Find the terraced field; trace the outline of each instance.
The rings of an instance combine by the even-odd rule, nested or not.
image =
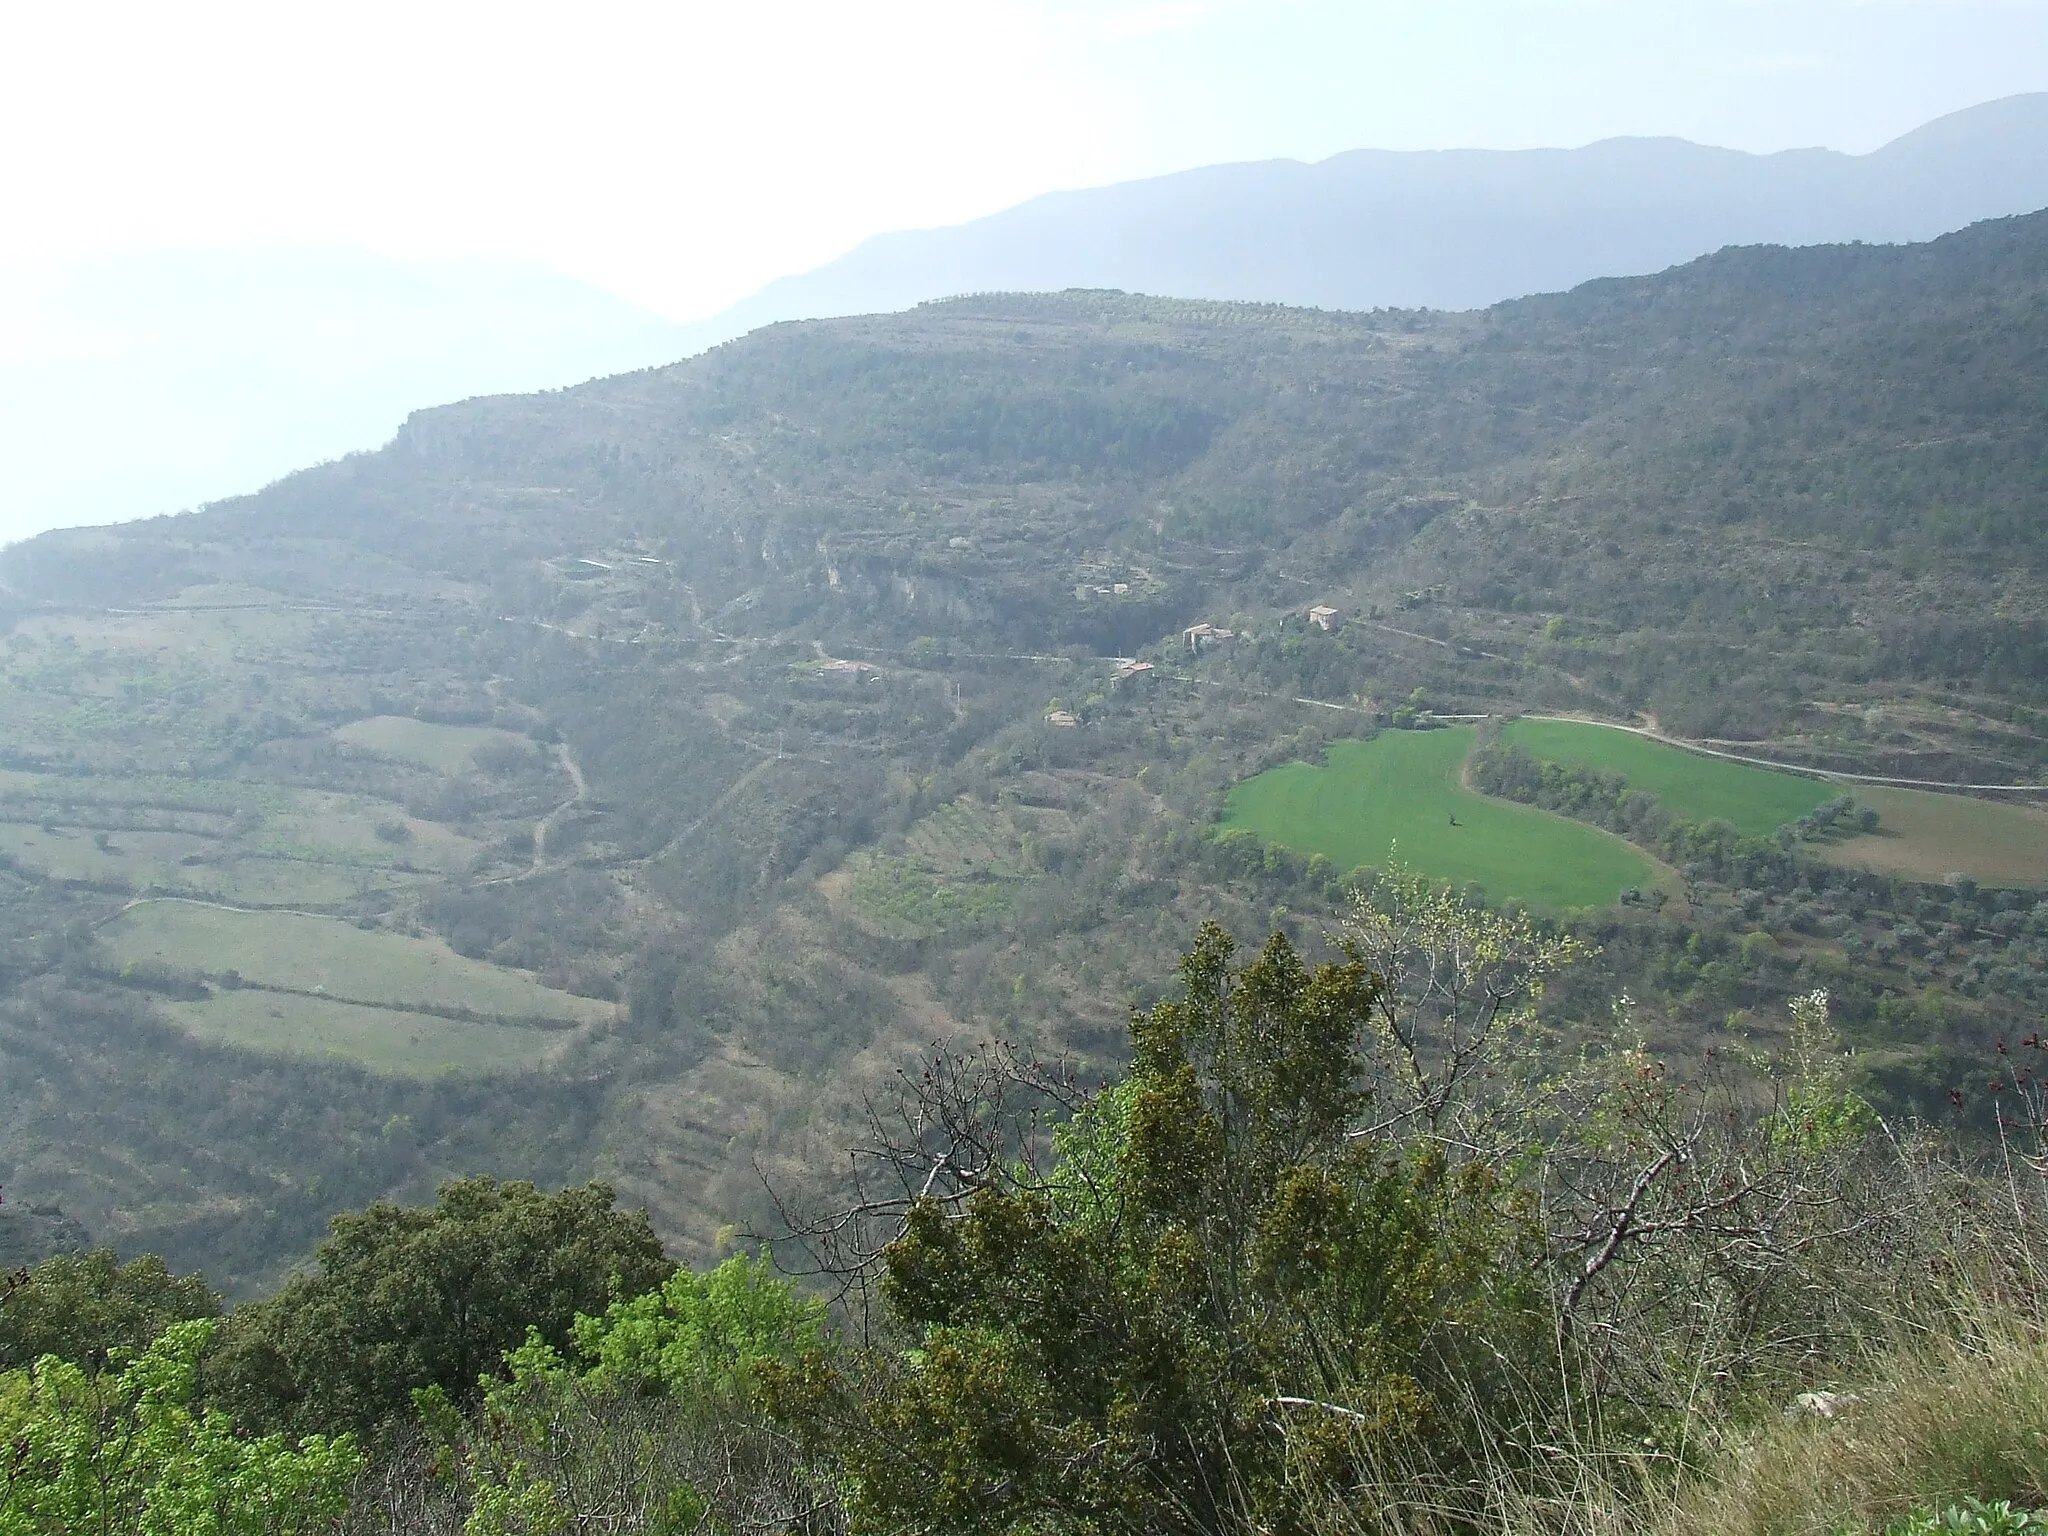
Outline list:
[[[327,917],[272,911],[239,911],[176,898],[137,901],[99,932],[117,963],[151,962],[196,970],[210,977],[235,972],[250,983],[351,1001],[455,1010],[502,1019],[532,1020],[568,1026],[610,1017],[612,1005],[551,990],[525,973],[460,956],[440,939],[367,930]]]
[[[473,864],[481,844],[449,828],[411,816],[399,805],[372,797],[220,780],[58,774],[0,773],[0,851],[23,867],[58,879],[124,886],[136,892],[189,894],[237,904],[329,908],[343,906],[375,890],[403,890],[424,876],[459,873]]]
[[[1459,775],[1475,741],[1471,726],[1432,731],[1388,731],[1371,740],[1333,742],[1322,764],[1284,764],[1234,787],[1224,822],[1296,851],[1326,856],[1342,870],[1397,862],[1456,884],[1478,883],[1495,899],[1511,898],[1553,909],[1606,905],[1626,888],[1656,884],[1660,871],[1647,857],[1618,837],[1560,816],[1480,795],[1462,786]]]
[[[502,1072],[532,1070],[545,1064],[565,1044],[566,1036],[529,1028],[444,1018],[401,1009],[363,1006],[319,998],[257,990],[222,990],[204,1001],[168,1002],[163,1011],[196,1037],[246,1049],[305,1057],[337,1059],[397,1076],[430,1076],[448,1072]]]
[[[548,1060],[579,1028],[610,1018],[613,1007],[541,985],[532,973],[465,957],[439,938],[418,938],[434,899],[474,877],[506,879],[532,867],[516,842],[561,795],[559,766],[522,732],[483,725],[445,725],[395,713],[345,721],[378,695],[334,680],[335,609],[242,584],[214,584],[131,610],[82,608],[39,615],[16,626],[0,648],[0,860],[21,874],[85,891],[98,910],[99,961],[114,970],[138,966],[166,1016],[200,1037],[252,1050],[349,1059],[389,1073],[530,1069]],[[488,696],[448,705],[476,711]]]
[[[848,860],[845,893],[854,915],[867,927],[893,937],[915,937],[996,923],[1007,917],[1030,870],[1026,840],[1030,834],[1015,818],[1032,814],[1015,807],[1004,813],[964,800],[946,805],[921,819],[907,835],[899,853],[864,851]]]
[[[335,919],[294,913],[236,911],[180,899],[137,901],[99,933],[117,966],[160,966],[170,973],[201,972],[213,985],[209,997],[168,1002],[164,1010],[192,1034],[224,1044],[294,1055],[341,1058],[395,1074],[532,1069],[556,1053],[574,1028],[610,1019],[613,1005],[549,989],[523,973],[464,958],[438,939],[362,930]]]
[[[353,866],[396,867],[453,874],[468,868],[482,845],[448,828],[410,815],[392,803],[367,797],[300,790],[285,807],[269,815],[248,842],[252,850],[283,858]]]

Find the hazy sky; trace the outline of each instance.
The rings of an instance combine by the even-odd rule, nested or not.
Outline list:
[[[1347,148],[1571,145],[1614,134],[1668,134],[1757,150],[1819,144],[1861,152],[1941,112],[2048,84],[2048,0],[1219,0],[1180,4],[1114,0],[748,0],[745,4],[392,0],[108,3],[0,0],[0,216],[17,259],[133,244],[342,239],[398,255],[483,251],[538,260],[685,319],[717,309],[776,275],[815,266],[877,230],[957,222],[1036,194],[1229,159],[1324,156]]]

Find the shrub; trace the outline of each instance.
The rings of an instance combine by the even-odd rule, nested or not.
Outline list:
[[[411,1411],[414,1391],[436,1385],[458,1406],[478,1400],[479,1381],[535,1331],[550,1347],[567,1347],[578,1314],[601,1312],[615,1293],[638,1294],[659,1285],[672,1271],[644,1214],[615,1211],[611,1187],[597,1183],[544,1195],[529,1184],[478,1177],[446,1183],[431,1208],[382,1203],[335,1218],[312,1273],[295,1276],[274,1299],[239,1309],[228,1323],[209,1373],[209,1390],[239,1416],[262,1427],[368,1432]]]

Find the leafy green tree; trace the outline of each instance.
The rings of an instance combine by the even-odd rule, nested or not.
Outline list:
[[[614,1302],[603,1315],[577,1318],[575,1352],[559,1353],[535,1334],[507,1356],[505,1373],[486,1383],[480,1415],[464,1416],[437,1387],[417,1394],[425,1421],[461,1488],[470,1536],[525,1536],[530,1533],[595,1529],[683,1533],[706,1529],[790,1529],[830,1503],[828,1489],[758,1409],[758,1372],[769,1363],[789,1365],[823,1345],[822,1308],[774,1274],[771,1263],[736,1255],[705,1275],[680,1270],[656,1290]]]
[[[574,1324],[575,1347],[598,1379],[637,1391],[725,1397],[736,1401],[751,1398],[759,1368],[772,1361],[790,1362],[823,1343],[823,1303],[802,1297],[775,1272],[771,1260],[736,1255],[706,1274],[679,1269],[659,1288],[613,1301],[602,1316],[579,1316]]]
[[[239,1433],[226,1413],[195,1407],[199,1358],[217,1324],[210,1319],[178,1322],[132,1359],[120,1348],[111,1354],[108,1369],[93,1374],[52,1354],[41,1358],[31,1372],[12,1371],[0,1380],[0,1435],[14,1450],[0,1493],[0,1531],[7,1536],[292,1536],[324,1529],[345,1507],[348,1487],[362,1460],[351,1438],[307,1437],[293,1446],[281,1434],[252,1438]]]
[[[54,1356],[92,1373],[102,1368],[117,1350],[140,1353],[172,1323],[219,1316],[221,1300],[198,1275],[176,1276],[157,1255],[143,1255],[123,1265],[111,1250],[99,1249],[80,1254],[52,1256],[17,1276],[0,1302],[0,1369],[26,1369],[45,1356]]]
[[[229,1320],[207,1384],[230,1409],[264,1426],[367,1432],[396,1415],[409,1415],[415,1390],[436,1385],[458,1406],[476,1402],[481,1381],[534,1331],[550,1347],[567,1347],[577,1315],[601,1312],[615,1295],[635,1295],[658,1286],[672,1270],[644,1213],[618,1212],[611,1187],[597,1183],[544,1195],[529,1184],[476,1177],[446,1183],[432,1207],[402,1207],[385,1201],[335,1218],[312,1273],[295,1277],[270,1301],[242,1308]]]
[[[1525,1217],[1483,1163],[1456,1168],[1428,1145],[1357,1136],[1383,983],[1357,958],[1311,967],[1278,933],[1249,965],[1235,966],[1233,940],[1210,924],[1181,964],[1181,993],[1133,1019],[1134,1064],[1121,1084],[1080,1098],[1043,1172],[1035,1154],[1009,1155],[995,1125],[1017,1098],[995,1059],[924,1078],[943,1098],[964,1087],[985,1105],[952,1102],[915,1116],[930,1171],[900,1208],[901,1228],[880,1252],[880,1294],[901,1347],[843,1365],[814,1354],[800,1370],[769,1373],[778,1410],[845,1457],[856,1528],[973,1531],[1132,1528],[1208,1531],[1239,1521],[1291,1529],[1373,1458],[1437,1434],[1449,1423],[1447,1386],[1475,1380],[1535,1316]]]

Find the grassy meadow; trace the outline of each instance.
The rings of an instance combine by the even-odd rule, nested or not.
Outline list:
[[[1342,870],[1400,862],[1429,875],[1461,885],[1477,882],[1495,899],[1511,898],[1544,908],[1592,907],[1612,903],[1624,888],[1651,886],[1659,875],[1652,861],[1618,837],[1553,814],[1478,794],[1464,787],[1459,775],[1475,739],[1471,726],[1419,732],[1389,731],[1369,741],[1332,742],[1322,764],[1282,764],[1233,788],[1224,823],[1301,852],[1324,855]]]
[[[1620,774],[1632,788],[1654,795],[1666,811],[1690,822],[1726,821],[1746,835],[1768,835],[1781,825],[1792,823],[1843,790],[1823,780],[1700,755],[1619,728],[1571,721],[1522,719],[1507,724],[1502,739],[1541,761],[1568,763]]]
[[[368,797],[300,790],[288,808],[268,816],[248,841],[252,849],[280,858],[354,866],[387,866],[398,864],[414,869],[454,873],[467,869],[482,846],[476,841],[439,824],[408,815],[396,804]],[[402,827],[403,839],[394,841],[384,834]]]
[[[125,830],[106,833],[103,848],[91,830],[73,826],[0,822],[0,850],[19,864],[61,880],[96,882],[121,881],[142,889],[147,886],[193,885],[198,866],[183,861],[207,859],[219,848],[218,840],[182,832]]]

